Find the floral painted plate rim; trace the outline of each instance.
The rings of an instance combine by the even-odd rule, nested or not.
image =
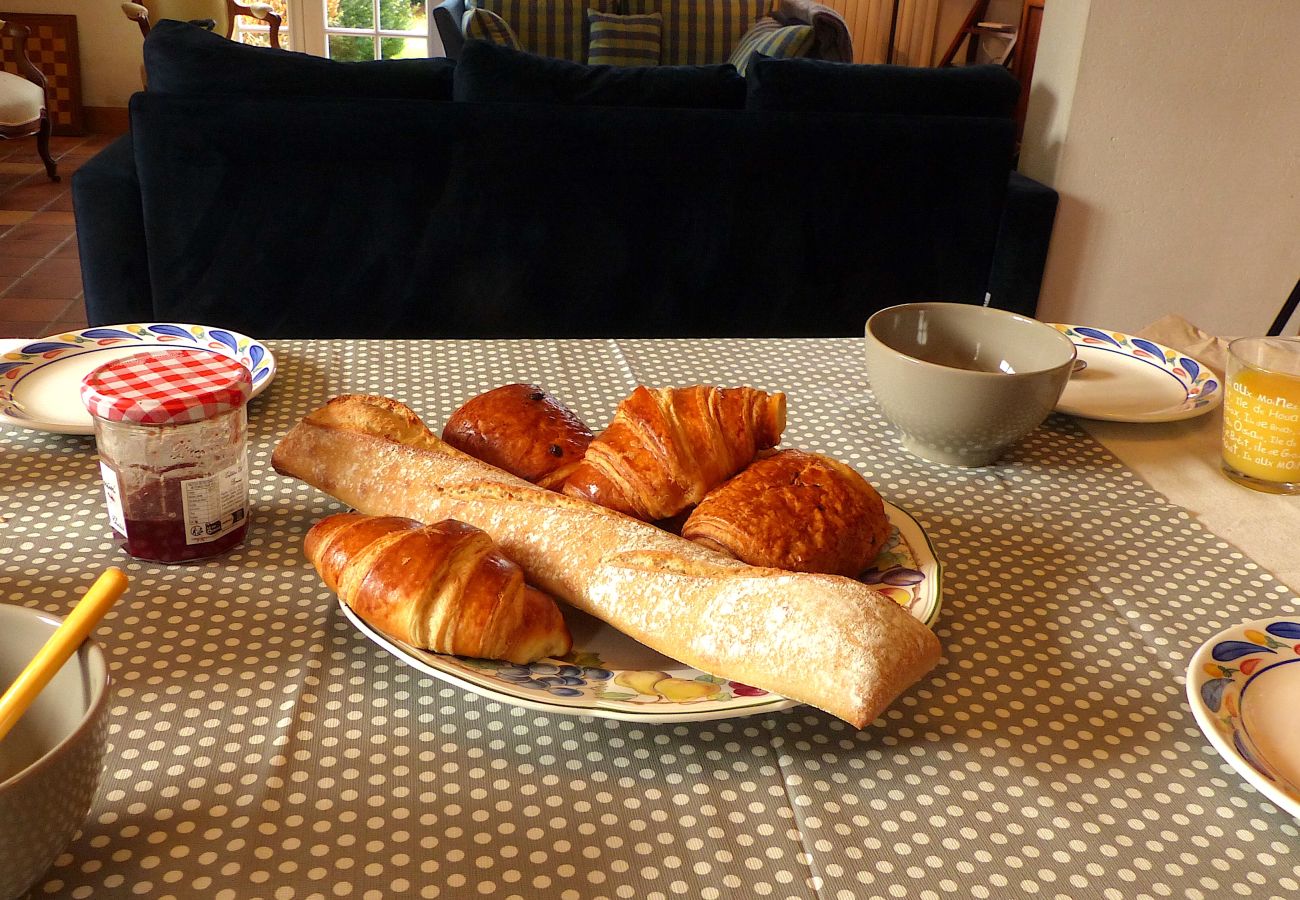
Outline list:
[[[1259,749],[1244,721],[1245,692],[1261,675],[1279,666],[1300,662],[1300,616],[1287,616],[1243,623],[1224,630],[1201,645],[1190,661],[1186,679],[1188,701],[1197,724],[1226,762],[1271,801],[1293,816],[1300,818],[1300,786],[1283,776]]]
[[[1175,379],[1184,393],[1184,400],[1170,406],[1160,406],[1141,413],[1118,413],[1103,407],[1078,405],[1072,402],[1068,382],[1055,411],[1090,419],[1123,422],[1166,422],[1196,417],[1212,410],[1222,402],[1223,392],[1218,375],[1203,363],[1182,352],[1150,340],[1116,331],[1087,326],[1051,323],[1053,327],[1069,338],[1078,347],[1114,353],[1116,362],[1139,362],[1166,373]]]
[[[420,650],[388,636],[364,623],[342,600],[338,602],[345,616],[364,636],[418,670],[487,698],[537,711],[650,723],[669,723],[713,720],[773,712],[798,705],[797,701],[713,676],[659,655],[663,665],[658,669],[623,669],[578,645],[564,659],[548,659],[524,667],[501,661],[463,658]],[[924,529],[911,515],[890,503],[884,505],[893,529],[884,550],[862,578],[930,627],[938,619],[942,596],[942,566]],[[604,623],[595,623],[599,629],[630,642]]]
[[[232,330],[192,324],[162,323],[132,323],[74,330],[32,340],[0,354],[0,422],[42,431],[65,434],[93,434],[93,427],[77,395],[57,399],[57,405],[68,409],[68,417],[57,419],[35,417],[24,411],[13,393],[20,384],[34,385],[52,364],[78,356],[130,347],[133,343],[141,348],[178,348],[203,350],[237,360],[249,369],[252,380],[251,397],[256,397],[269,386],[276,372],[275,357],[264,343]]]

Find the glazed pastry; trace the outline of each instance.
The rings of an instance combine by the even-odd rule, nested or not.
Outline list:
[[[727,388],[699,385],[691,387],[651,390],[641,385],[619,405],[611,425],[588,447],[586,455],[564,484],[564,494],[583,498],[648,522],[669,518],[698,503],[712,489],[748,465],[760,451],[778,443],[785,425],[785,395],[747,387]]]
[[[474,457],[543,487],[558,490],[579,463],[592,439],[592,433],[580,419],[552,395],[533,384],[508,384],[473,397],[452,414],[443,430],[443,440]]]
[[[748,468],[706,496],[682,526],[681,536],[726,553],[749,564],[803,572],[817,572],[854,577],[863,571],[878,555],[891,531],[880,495],[855,469],[828,457],[789,448],[753,462]]]
[[[305,552],[324,580],[361,619],[377,629],[412,646],[446,654],[504,660],[522,664],[567,653],[571,646],[570,635],[554,599],[525,584],[521,569],[500,553],[487,533],[462,522],[447,520],[426,526],[408,518],[344,513],[323,518],[306,534]]]
[[[301,479],[363,512],[435,521],[451,517],[483,529],[525,571],[528,581],[657,651],[720,678],[734,680],[817,706],[861,728],[873,720],[895,697],[931,669],[940,658],[941,646],[934,634],[895,603],[858,581],[831,575],[811,575],[751,566],[582,499],[549,492],[446,446],[413,445],[382,427],[382,417],[357,408],[373,401],[367,397],[339,398],[309,414],[278,443],[272,461],[277,472]],[[398,428],[405,417],[394,414]]]

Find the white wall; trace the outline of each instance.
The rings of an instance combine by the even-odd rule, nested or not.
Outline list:
[[[1176,313],[1217,334],[1263,333],[1300,275],[1300,80],[1296,42],[1300,29],[1300,3],[1295,0],[1182,0],[1178,3],[1134,3],[1129,0],[1048,0],[1037,58],[1020,169],[1060,190],[1061,200],[1039,307],[1039,318],[1132,331],[1168,313]]]
[[[76,16],[81,65],[82,101],[85,106],[108,107],[125,107],[131,94],[140,89],[141,36],[136,24],[126,19],[117,0],[3,0],[4,11],[53,14],[72,14]]]

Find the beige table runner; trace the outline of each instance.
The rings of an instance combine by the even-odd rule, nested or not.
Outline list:
[[[83,832],[55,865],[35,896],[86,897],[822,898],[917,897],[1292,897],[1300,887],[1300,828],[1233,772],[1200,735],[1183,698],[1183,671],[1200,642],[1240,621],[1297,612],[1295,595],[1132,474],[1067,417],[1054,417],[998,466],[972,471],[931,466],[903,454],[870,397],[856,340],[612,342],[275,342],[282,372],[253,408],[253,530],[243,550],[211,562],[173,568],[128,561],[133,588],[100,628],[115,680],[107,774]],[[340,391],[378,391],[407,401],[436,425],[470,394],[513,380],[538,380],[598,426],[634,384],[741,383],[789,392],[787,444],[830,453],[854,465],[925,526],[946,566],[941,666],[863,732],[806,707],[744,719],[663,726],[541,714],[464,692],[409,668],[354,631],[300,553],[302,533],[337,503],[268,469],[273,442],[303,413]],[[90,440],[0,428],[0,599],[60,612],[106,563],[123,561],[108,536]]]

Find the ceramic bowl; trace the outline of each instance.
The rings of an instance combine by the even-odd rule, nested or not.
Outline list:
[[[88,639],[65,664],[0,743],[0,899],[20,896],[44,874],[82,824],[99,784],[106,743],[109,679],[105,657],[98,645]],[[61,623],[60,617],[19,606],[0,604],[0,692],[8,687]]]
[[[900,433],[904,447],[917,456],[947,465],[978,466],[989,465],[1043,421],[1058,401],[1069,378],[1076,355],[1074,343],[1051,326],[1014,313],[966,304],[930,302],[905,304],[880,310],[868,319],[865,334],[867,373],[877,402]]]

